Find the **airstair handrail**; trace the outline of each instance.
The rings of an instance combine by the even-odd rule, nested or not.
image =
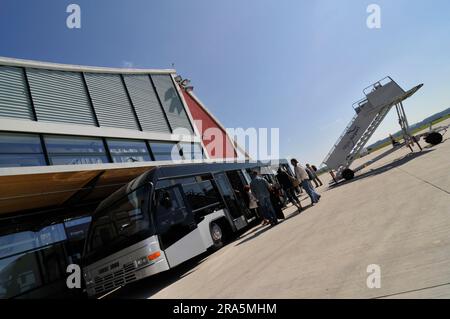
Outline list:
[[[373,90],[383,86],[388,83],[392,82],[396,83],[390,76],[386,76],[386,77],[366,87],[363,91],[364,95],[367,97],[368,94],[372,92]],[[366,91],[369,89],[371,89],[371,91],[369,92]],[[385,80],[389,80],[390,81],[385,81]]]

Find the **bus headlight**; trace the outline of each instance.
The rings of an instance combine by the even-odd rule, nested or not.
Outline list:
[[[143,266],[148,264],[149,261],[148,261],[147,257],[142,257],[134,261],[135,268],[139,268]]]

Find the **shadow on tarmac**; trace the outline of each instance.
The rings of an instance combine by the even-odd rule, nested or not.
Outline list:
[[[238,246],[243,244],[261,235],[269,230],[273,227],[277,227],[275,226],[265,225],[267,226],[261,226],[253,231],[253,235],[249,236],[247,236],[251,234],[245,234],[247,235],[245,239],[236,244],[235,246]]]
[[[378,175],[386,172],[390,170],[403,165],[415,159],[434,151],[433,149],[430,150],[424,150],[420,152],[410,153],[390,163],[384,165],[378,168],[374,169],[360,175],[356,175],[354,179],[347,181],[341,181],[338,183],[327,186],[331,189],[351,183],[358,181],[365,178]]]
[[[261,226],[257,227],[251,231],[240,237],[239,239],[246,238],[236,244],[234,246],[238,246],[243,244],[256,238],[274,227],[278,227],[276,226],[272,226],[268,225],[266,226]],[[310,205],[306,206],[303,207],[302,211],[298,211],[298,210],[286,217],[284,220],[280,221],[280,223],[282,223],[290,219],[305,213],[306,210],[312,207],[313,207],[311,203]]]

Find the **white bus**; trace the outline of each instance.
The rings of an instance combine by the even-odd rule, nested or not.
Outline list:
[[[165,271],[182,263],[187,260],[204,252],[210,248],[220,248],[228,237],[257,218],[256,214],[248,209],[244,199],[244,186],[250,183],[249,170],[259,169],[264,165],[255,163],[225,163],[223,164],[188,164],[156,167],[151,169],[121,188],[102,202],[93,214],[83,254],[83,272],[89,296],[96,296],[140,279]]]

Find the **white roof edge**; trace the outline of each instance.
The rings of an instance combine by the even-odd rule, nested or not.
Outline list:
[[[36,68],[65,71],[91,72],[104,73],[136,74],[145,74],[149,73],[156,74],[175,74],[177,70],[173,69],[147,69],[125,68],[117,68],[89,66],[74,65],[49,62],[46,62],[31,60],[20,59],[0,56],[0,64],[4,65],[13,66]]]

